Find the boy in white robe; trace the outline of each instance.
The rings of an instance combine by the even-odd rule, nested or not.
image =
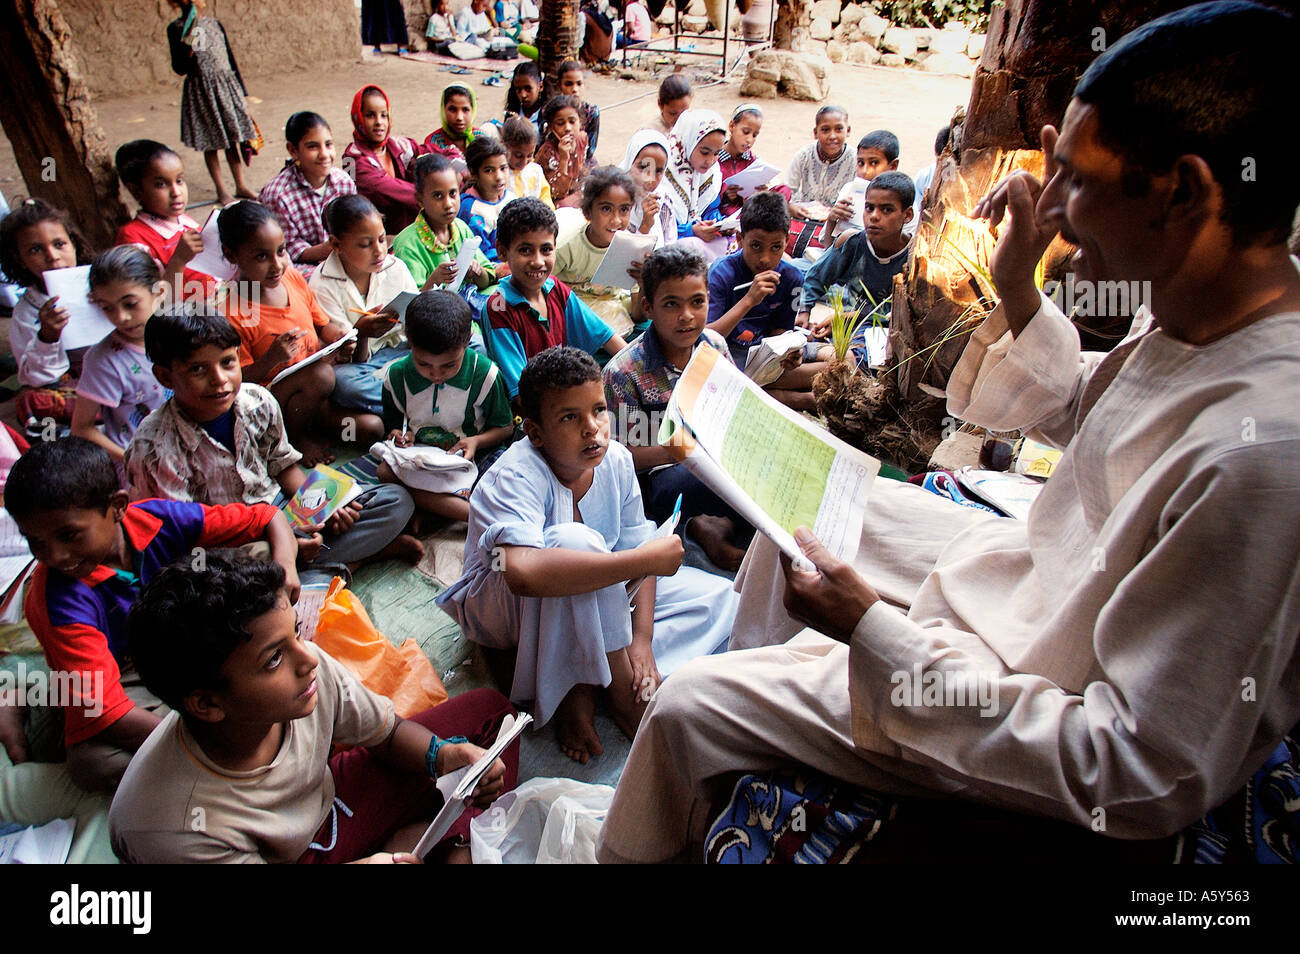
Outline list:
[[[1300,717],[1296,643],[1300,628],[1300,541],[1294,527],[1300,468],[1300,279],[1285,245],[1300,191],[1282,151],[1250,123],[1286,108],[1282,67],[1258,68],[1300,41],[1293,17],[1250,4],[1204,4],[1161,17],[1111,46],[1080,80],[1060,133],[1045,127],[1046,184],[1020,174],[1002,183],[974,210],[1003,228],[990,268],[1002,304],[974,336],[948,384],[950,412],[995,430],[1022,429],[1065,450],[1056,471],[1024,522],[973,513],[912,488],[881,481],[873,487],[855,567],[836,561],[804,530],[800,544],[819,571],[799,573],[759,536],[742,569],[742,614],[735,631],[727,668],[697,662],[681,670],[648,710],[602,833],[601,861],[650,861],[679,856],[703,833],[709,801],[728,774],[798,762],[847,781],[891,794],[948,795],[1075,823],[1117,838],[1152,839],[1176,833],[1234,794]],[[1033,284],[1034,267],[1057,232],[1082,250],[1071,266],[1089,284],[1148,282],[1150,312],[1140,311],[1128,338],[1108,355],[1081,353],[1076,330]],[[1240,178],[1243,154],[1277,170],[1263,189]],[[817,629],[781,646],[806,623]]]
[[[528,439],[515,442],[482,478],[471,496],[464,574],[437,601],[476,643],[501,649],[518,648],[511,699],[532,703],[539,725],[556,716],[560,748],[582,764],[603,751],[593,720],[597,693],[606,687],[612,716],[630,738],[661,679],[690,659],[726,649],[738,599],[726,579],[681,565],[681,540],[672,534],[656,537],[654,524],[646,519],[630,451],[611,439],[601,372],[589,355],[577,349],[552,347],[531,358],[520,378],[519,402]],[[629,611],[630,586],[637,587]]]

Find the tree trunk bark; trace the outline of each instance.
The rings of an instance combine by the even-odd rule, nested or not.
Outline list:
[[[892,452],[897,464],[921,470],[935,446],[954,426],[940,397],[968,339],[997,301],[986,272],[995,241],[986,228],[968,217],[975,203],[1001,178],[1019,168],[1041,177],[1040,129],[1044,124],[1060,125],[1076,81],[1106,46],[1141,24],[1188,3],[1175,0],[1009,0],[993,9],[987,41],[973,81],[969,105],[954,116],[950,144],[938,161],[935,177],[925,196],[910,266],[895,284],[890,333],[892,371],[882,377],[887,411],[867,429],[877,435],[907,433],[903,445]],[[1131,319],[1091,320],[1097,324],[1079,329],[1089,349],[1113,347]],[[1061,279],[1071,248],[1058,238],[1045,255],[1045,279]]]
[[[69,29],[55,0],[0,0],[0,55],[6,67],[0,73],[0,122],[12,146],[30,196],[43,198],[68,212],[95,248],[111,246],[117,227],[130,216],[119,196],[119,184],[108,153],[106,140],[81,73]]]
[[[803,51],[810,36],[812,0],[774,0],[778,5],[773,31],[773,45],[775,49]]]
[[[578,54],[577,35],[580,6],[579,0],[541,0],[538,36],[539,63],[548,91],[553,93],[558,85],[558,66],[567,59],[576,59]]]

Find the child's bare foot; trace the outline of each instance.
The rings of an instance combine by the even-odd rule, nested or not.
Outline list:
[[[237,189],[235,195],[241,199],[258,200],[259,194],[247,187]]]
[[[648,647],[642,653],[635,639],[627,650],[620,650],[607,654],[612,677],[607,693],[611,716],[619,727],[629,739],[633,739],[658,681],[658,672]],[[645,655],[649,656],[648,674],[655,683],[653,687],[646,685],[635,679],[635,675],[647,669]],[[637,649],[638,658],[634,661],[633,647]]]
[[[303,455],[300,464],[304,467],[309,468],[321,463],[329,463],[334,460],[334,456],[325,444],[309,437],[303,437],[295,442],[297,448]]]
[[[237,200],[228,192],[221,190],[217,194],[216,203],[218,206],[223,208],[231,204]]]
[[[404,533],[397,537],[375,556],[375,560],[398,560],[413,566],[417,565],[424,557],[425,551],[423,543],[415,537]]]
[[[603,748],[594,724],[595,703],[597,690],[594,686],[582,684],[571,689],[555,712],[556,735],[560,748],[567,756],[581,764],[586,764],[589,760],[602,754]]]
[[[703,515],[692,518],[686,528],[687,535],[700,544],[705,553],[713,564],[721,569],[731,572],[737,572],[744,557],[745,551],[731,543],[730,536],[734,529],[733,521],[724,517]]]

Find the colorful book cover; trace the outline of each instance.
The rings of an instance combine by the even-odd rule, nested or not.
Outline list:
[[[359,495],[356,481],[331,467],[321,464],[308,471],[306,480],[292,498],[282,509],[292,527],[305,528],[322,525],[341,507]]]

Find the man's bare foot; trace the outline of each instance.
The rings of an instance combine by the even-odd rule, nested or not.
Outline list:
[[[321,463],[329,463],[334,460],[334,456],[329,450],[328,446],[312,438],[304,437],[293,443],[303,455],[300,464],[304,467],[309,468]]]
[[[560,748],[567,756],[581,764],[586,764],[589,760],[602,754],[603,748],[594,724],[594,718],[597,687],[581,683],[571,689],[555,712],[556,735]]]
[[[729,518],[706,515],[701,515],[691,519],[687,525],[686,532],[689,537],[699,543],[711,562],[721,569],[731,572],[738,571],[746,550],[736,547],[729,538],[734,531],[734,524]]]

